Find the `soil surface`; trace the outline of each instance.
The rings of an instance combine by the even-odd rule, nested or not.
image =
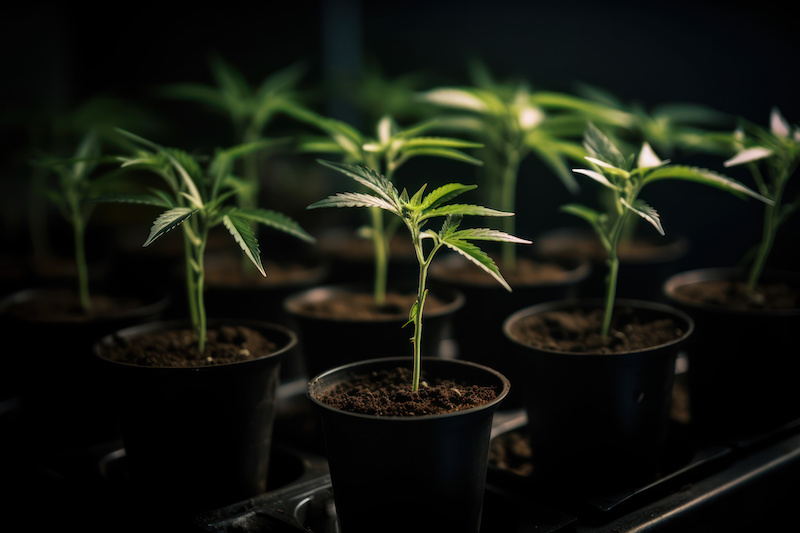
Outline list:
[[[615,311],[608,338],[603,338],[600,334],[604,312],[600,309],[582,309],[546,312],[530,316],[519,322],[513,332],[516,339],[525,344],[538,348],[555,351],[577,353],[593,353],[600,354],[628,352],[657,346],[675,340],[685,333],[672,319],[668,318],[642,322],[635,315],[633,310],[626,308],[619,308]]]
[[[362,293],[340,292],[334,293],[332,298],[319,301],[301,303],[303,313],[342,320],[363,320],[407,317],[416,299],[416,294],[388,291],[386,297],[386,303],[377,306],[371,293]],[[430,292],[425,300],[424,313],[429,313],[445,305],[447,305]]]
[[[768,310],[797,309],[800,305],[800,290],[785,283],[757,284],[754,290],[750,291],[744,282],[738,281],[716,280],[709,280],[685,285],[677,288],[675,293],[679,298],[699,304],[738,310]]]
[[[122,316],[145,305],[140,299],[133,297],[119,297],[98,293],[90,293],[91,307],[89,314],[82,309],[77,293],[68,289],[44,290],[35,297],[10,304],[3,312],[8,315],[13,315],[22,319],[35,321],[64,322],[86,322],[98,318],[112,318]]]
[[[205,351],[201,354],[198,349],[197,338],[193,330],[189,328],[148,333],[128,338],[118,338],[106,354],[106,359],[141,366],[179,368],[211,366],[245,361],[270,354],[280,347],[257,331],[243,326],[221,326],[208,329]]]
[[[318,397],[320,401],[335,408],[352,412],[381,416],[416,416],[447,413],[472,408],[489,402],[495,399],[498,392],[494,387],[469,385],[444,379],[425,379],[424,372],[418,393],[411,390],[411,369],[398,367],[391,370],[356,376],[349,382],[340,384],[326,391]]]

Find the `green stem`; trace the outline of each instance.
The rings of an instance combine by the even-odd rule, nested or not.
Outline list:
[[[628,212],[618,199],[617,201],[617,208],[618,216],[607,239],[601,238],[608,254],[607,262],[608,268],[608,274],[606,280],[606,291],[604,316],[601,334],[604,339],[608,339],[615,304],[619,267],[619,260],[617,252],[618,243],[624,227]]]
[[[517,180],[520,161],[520,154],[515,150],[509,150],[507,154],[507,160],[502,177],[502,188],[501,209],[508,212],[514,212],[515,208],[515,200]],[[516,246],[512,243],[506,242],[501,244],[502,255],[501,255],[504,266],[507,270],[514,271],[516,264]],[[504,217],[502,221],[504,232],[511,234],[515,234],[515,222],[514,217]]]
[[[414,327],[413,348],[412,387],[412,392],[417,392],[419,388],[421,371],[423,311],[427,292],[426,288],[428,267],[435,252],[438,247],[433,250],[427,259],[424,256],[421,240],[418,230],[411,228],[414,246],[420,268],[416,303],[417,311],[413,318]]]
[[[91,301],[89,291],[88,269],[85,252],[85,227],[79,215],[73,215],[73,222],[72,220],[74,238],[75,258],[78,280],[78,286],[80,303],[84,313],[88,314],[91,310]]]
[[[373,292],[376,305],[382,305],[386,302],[387,281],[388,275],[389,245],[384,228],[384,218],[381,209],[374,207],[370,208],[372,220],[373,238],[375,266],[374,285]]]
[[[773,205],[766,205],[764,213],[764,221],[762,229],[762,238],[758,248],[755,260],[750,270],[748,280],[748,290],[753,291],[760,278],[774,243],[775,238],[780,222],[781,201],[785,185],[788,180],[783,175],[783,179],[778,180],[779,185],[771,199],[774,201]]]

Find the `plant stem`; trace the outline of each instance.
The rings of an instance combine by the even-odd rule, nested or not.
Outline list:
[[[384,219],[382,210],[378,208],[372,207],[370,211],[372,221],[374,253],[375,261],[375,274],[373,292],[375,303],[382,306],[386,301],[387,281],[388,276],[389,246],[388,240],[384,228]]]
[[[619,261],[617,249],[619,240],[623,230],[628,213],[617,199],[617,209],[618,215],[607,238],[601,234],[601,239],[608,255],[607,262],[608,268],[608,272],[606,280],[606,291],[604,317],[601,332],[601,336],[606,340],[609,335],[611,322],[614,310],[619,268]]]
[[[507,152],[507,160],[503,171],[502,182],[502,188],[501,209],[508,212],[514,212],[515,208],[515,201],[516,189],[520,160],[520,155],[518,151],[509,149]],[[506,269],[513,271],[516,266],[516,248],[514,244],[509,242],[501,243],[503,265]],[[511,217],[506,217],[501,221],[504,231],[510,234],[515,234],[515,220]]]
[[[423,312],[427,291],[426,287],[428,267],[433,256],[438,247],[438,245],[432,250],[427,259],[425,258],[421,240],[419,230],[409,226],[412,232],[412,238],[418,262],[420,267],[416,303],[416,312],[413,318],[414,329],[413,348],[412,387],[412,392],[417,392],[419,389],[421,369],[422,347],[422,338]]]
[[[780,222],[780,210],[783,192],[788,179],[786,179],[789,174],[785,174],[777,181],[778,185],[774,194],[770,198],[775,202],[771,205],[766,205],[764,213],[764,221],[762,229],[762,238],[758,248],[754,262],[750,269],[748,280],[748,290],[753,291],[761,276],[767,260],[770,254]]]
[[[87,315],[91,310],[91,301],[89,291],[88,268],[85,253],[85,229],[84,224],[79,215],[73,212],[73,218],[72,222],[73,228],[76,267],[77,269],[79,298],[82,309]]]

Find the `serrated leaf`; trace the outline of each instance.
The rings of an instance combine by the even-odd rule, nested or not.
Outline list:
[[[695,182],[715,187],[739,195],[745,195],[753,197],[770,205],[775,204],[772,200],[754,191],[743,184],[733,179],[706,169],[695,167],[672,165],[667,167],[660,167],[647,173],[643,181],[643,185],[650,182],[665,179],[677,179]]]
[[[364,166],[318,160],[321,164],[338,171],[350,177],[366,187],[377,193],[391,205],[397,205],[399,197],[396,188],[386,177],[374,170]]]
[[[483,161],[460,151],[445,148],[431,147],[416,147],[408,149],[404,148],[402,151],[404,157],[407,158],[423,156],[428,156],[439,157],[458,161],[478,166],[483,166]]]
[[[584,136],[584,145],[590,154],[618,168],[628,168],[626,158],[604,133],[591,122],[588,122]]]
[[[366,193],[338,193],[307,206],[307,209],[312,209],[328,207],[375,207],[389,211],[396,214],[399,214],[395,206],[383,199]]]
[[[257,268],[262,275],[267,276],[260,257],[260,251],[258,243],[254,233],[247,219],[232,212],[231,214],[223,216],[222,222],[237,243],[245,254]]]
[[[488,254],[487,254],[475,245],[467,241],[451,237],[447,237],[440,240],[444,245],[463,256],[489,274],[503,286],[507,290],[511,293],[511,288],[501,274],[497,266]]]
[[[665,235],[660,219],[660,217],[656,210],[650,206],[644,201],[640,199],[636,199],[632,204],[628,203],[623,197],[620,200],[622,204],[635,213],[654,226],[661,235]]]
[[[164,198],[156,195],[140,194],[130,194],[115,193],[111,194],[105,194],[86,200],[90,203],[126,203],[148,205],[169,209],[173,207],[170,203],[164,200]]]
[[[469,216],[495,216],[500,217],[513,216],[513,213],[509,212],[501,211],[481,206],[468,204],[452,204],[431,209],[422,215],[422,220],[438,216],[458,215]]]
[[[271,227],[292,235],[308,242],[313,242],[316,240],[309,234],[295,221],[288,216],[279,212],[271,210],[257,208],[259,209],[237,209],[236,213],[243,218]]]
[[[192,209],[184,207],[176,207],[162,213],[154,222],[151,227],[150,233],[143,247],[146,247],[161,236],[179,226],[198,211],[197,209]]]
[[[501,242],[510,242],[520,244],[532,244],[532,241],[526,240],[503,231],[486,228],[470,228],[457,231],[452,233],[453,238],[461,240],[475,240]]]
[[[435,189],[429,193],[421,203],[420,206],[423,210],[437,207],[464,193],[477,187],[476,185],[465,185],[458,183],[450,183]]]

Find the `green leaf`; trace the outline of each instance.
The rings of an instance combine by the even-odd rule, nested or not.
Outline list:
[[[143,247],[147,246],[161,236],[179,226],[199,210],[182,207],[178,207],[169,210],[163,213],[156,219],[151,227],[150,233]]]
[[[510,242],[520,244],[532,244],[532,241],[520,238],[502,231],[486,228],[470,228],[457,231],[452,233],[453,238],[461,240],[476,240],[502,242]]]
[[[237,243],[245,254],[257,268],[263,276],[267,276],[261,261],[259,246],[256,238],[250,225],[245,217],[238,216],[235,212],[230,214],[223,216],[222,222]]]
[[[479,166],[483,166],[483,161],[477,158],[462,152],[445,148],[433,147],[415,147],[408,149],[404,148],[402,151],[403,156],[407,158],[423,156],[429,156],[445,158]]]
[[[308,242],[313,242],[316,240],[309,234],[295,221],[286,215],[272,210],[264,209],[237,209],[236,214],[245,219],[271,227],[292,235]]]
[[[601,213],[593,209],[577,204],[566,204],[561,206],[560,210],[567,213],[577,216],[589,222],[591,225],[596,226],[600,224],[602,217]]]
[[[509,212],[501,211],[481,206],[468,204],[453,204],[435,208],[428,211],[421,218],[426,219],[437,216],[459,215],[468,216],[496,216],[500,217],[513,216],[513,213]]]
[[[174,206],[159,195],[111,193],[112,194],[104,194],[87,200],[88,203],[122,203],[141,204],[170,209]]]
[[[497,266],[488,254],[487,254],[475,245],[467,241],[449,236],[441,238],[441,242],[447,247],[463,256],[489,274],[503,286],[507,290],[511,293],[511,288],[501,274]]]
[[[387,201],[391,206],[399,206],[399,195],[393,184],[386,178],[378,172],[365,166],[319,160],[321,164],[338,171],[350,177],[366,187],[374,191]]]
[[[584,144],[589,154],[615,167],[627,170],[628,166],[625,156],[620,151],[603,132],[592,123],[588,122],[584,137]]]
[[[636,199],[633,204],[629,204],[623,197],[620,200],[622,204],[635,213],[654,226],[659,233],[663,236],[665,233],[661,224],[660,217],[656,210],[650,206],[644,201],[640,199]]]
[[[642,185],[658,180],[669,179],[675,179],[699,183],[715,187],[719,189],[727,191],[740,196],[745,195],[749,196],[771,205],[775,204],[772,200],[754,191],[743,184],[731,178],[714,172],[710,170],[694,167],[674,165],[664,167],[660,167],[648,172],[645,176]]]
[[[338,193],[327,198],[316,202],[308,206],[307,209],[312,209],[328,207],[374,207],[386,210],[396,214],[400,214],[396,206],[381,198],[365,193],[347,193]]]
[[[435,208],[468,191],[476,188],[476,185],[465,185],[458,183],[452,183],[436,188],[427,195],[420,205],[423,210],[426,209]]]

